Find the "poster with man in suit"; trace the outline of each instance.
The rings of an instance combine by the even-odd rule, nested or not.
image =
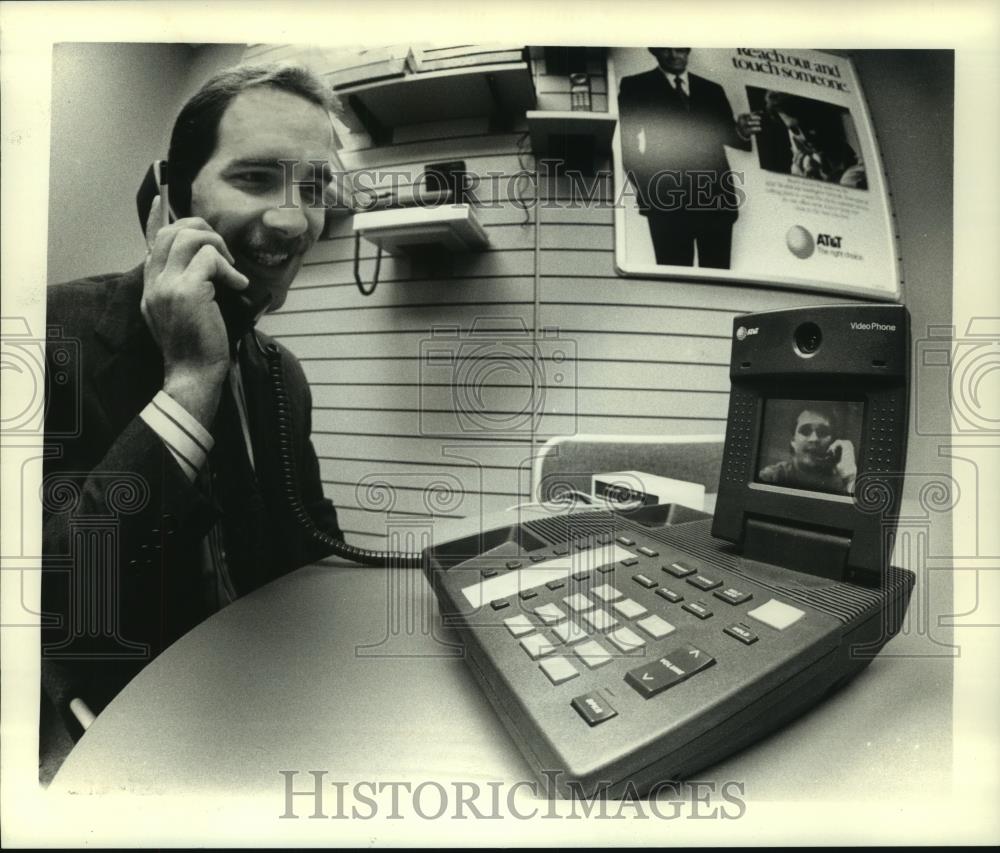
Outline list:
[[[646,219],[657,265],[694,266],[697,249],[697,266],[730,269],[731,232],[739,213],[739,194],[726,157],[725,146],[749,150],[751,134],[760,130],[760,116],[745,112],[735,119],[723,87],[687,70],[690,48],[648,47],[657,63],[654,69],[622,78],[618,95],[623,160],[626,174],[635,187],[641,215]]]
[[[850,60],[816,51],[739,48],[721,49],[652,47],[611,49],[609,67],[609,100],[619,119],[615,146],[616,268],[625,275],[760,283],[895,298],[899,287],[889,205],[867,111]]]

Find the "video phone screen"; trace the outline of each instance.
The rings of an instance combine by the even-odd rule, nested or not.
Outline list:
[[[864,406],[862,402],[794,399],[767,399],[764,405],[763,425],[756,478],[757,482],[810,491],[853,496],[861,440]]]

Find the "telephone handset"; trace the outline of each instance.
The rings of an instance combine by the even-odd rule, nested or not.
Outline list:
[[[270,305],[271,295],[267,289],[257,287],[251,282],[248,288],[240,292],[223,285],[216,285],[216,296],[231,348],[252,328],[256,320]],[[137,194],[137,206],[141,227],[145,230],[155,196],[160,195],[163,225],[169,224],[174,218],[170,202],[168,169],[166,161],[158,160],[151,164]]]
[[[296,521],[307,535],[336,555],[363,565],[420,568],[425,560],[422,553],[382,552],[355,547],[330,535],[317,527],[301,499],[297,483],[294,459],[291,452],[293,444],[291,414],[292,408],[284,382],[281,350],[274,342],[264,345],[254,333],[254,342],[266,358],[272,394],[276,404],[274,413],[279,452],[279,465],[285,501]],[[254,287],[253,282],[242,292],[216,284],[216,296],[227,331],[231,347],[252,329],[257,318],[271,302],[270,293]],[[160,195],[164,226],[174,218],[169,199],[167,162],[157,160],[149,167],[136,195],[137,209],[141,227],[145,230],[155,197]]]

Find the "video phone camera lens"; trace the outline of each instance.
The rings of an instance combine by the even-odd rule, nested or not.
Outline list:
[[[803,356],[812,356],[819,348],[822,341],[822,334],[820,329],[815,323],[807,322],[799,326],[796,330],[794,336],[794,340],[795,346],[799,354]]]

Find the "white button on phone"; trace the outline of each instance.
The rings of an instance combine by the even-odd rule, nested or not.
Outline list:
[[[768,602],[752,610],[748,611],[747,615],[777,630],[784,630],[805,616],[805,611],[771,598]]]

